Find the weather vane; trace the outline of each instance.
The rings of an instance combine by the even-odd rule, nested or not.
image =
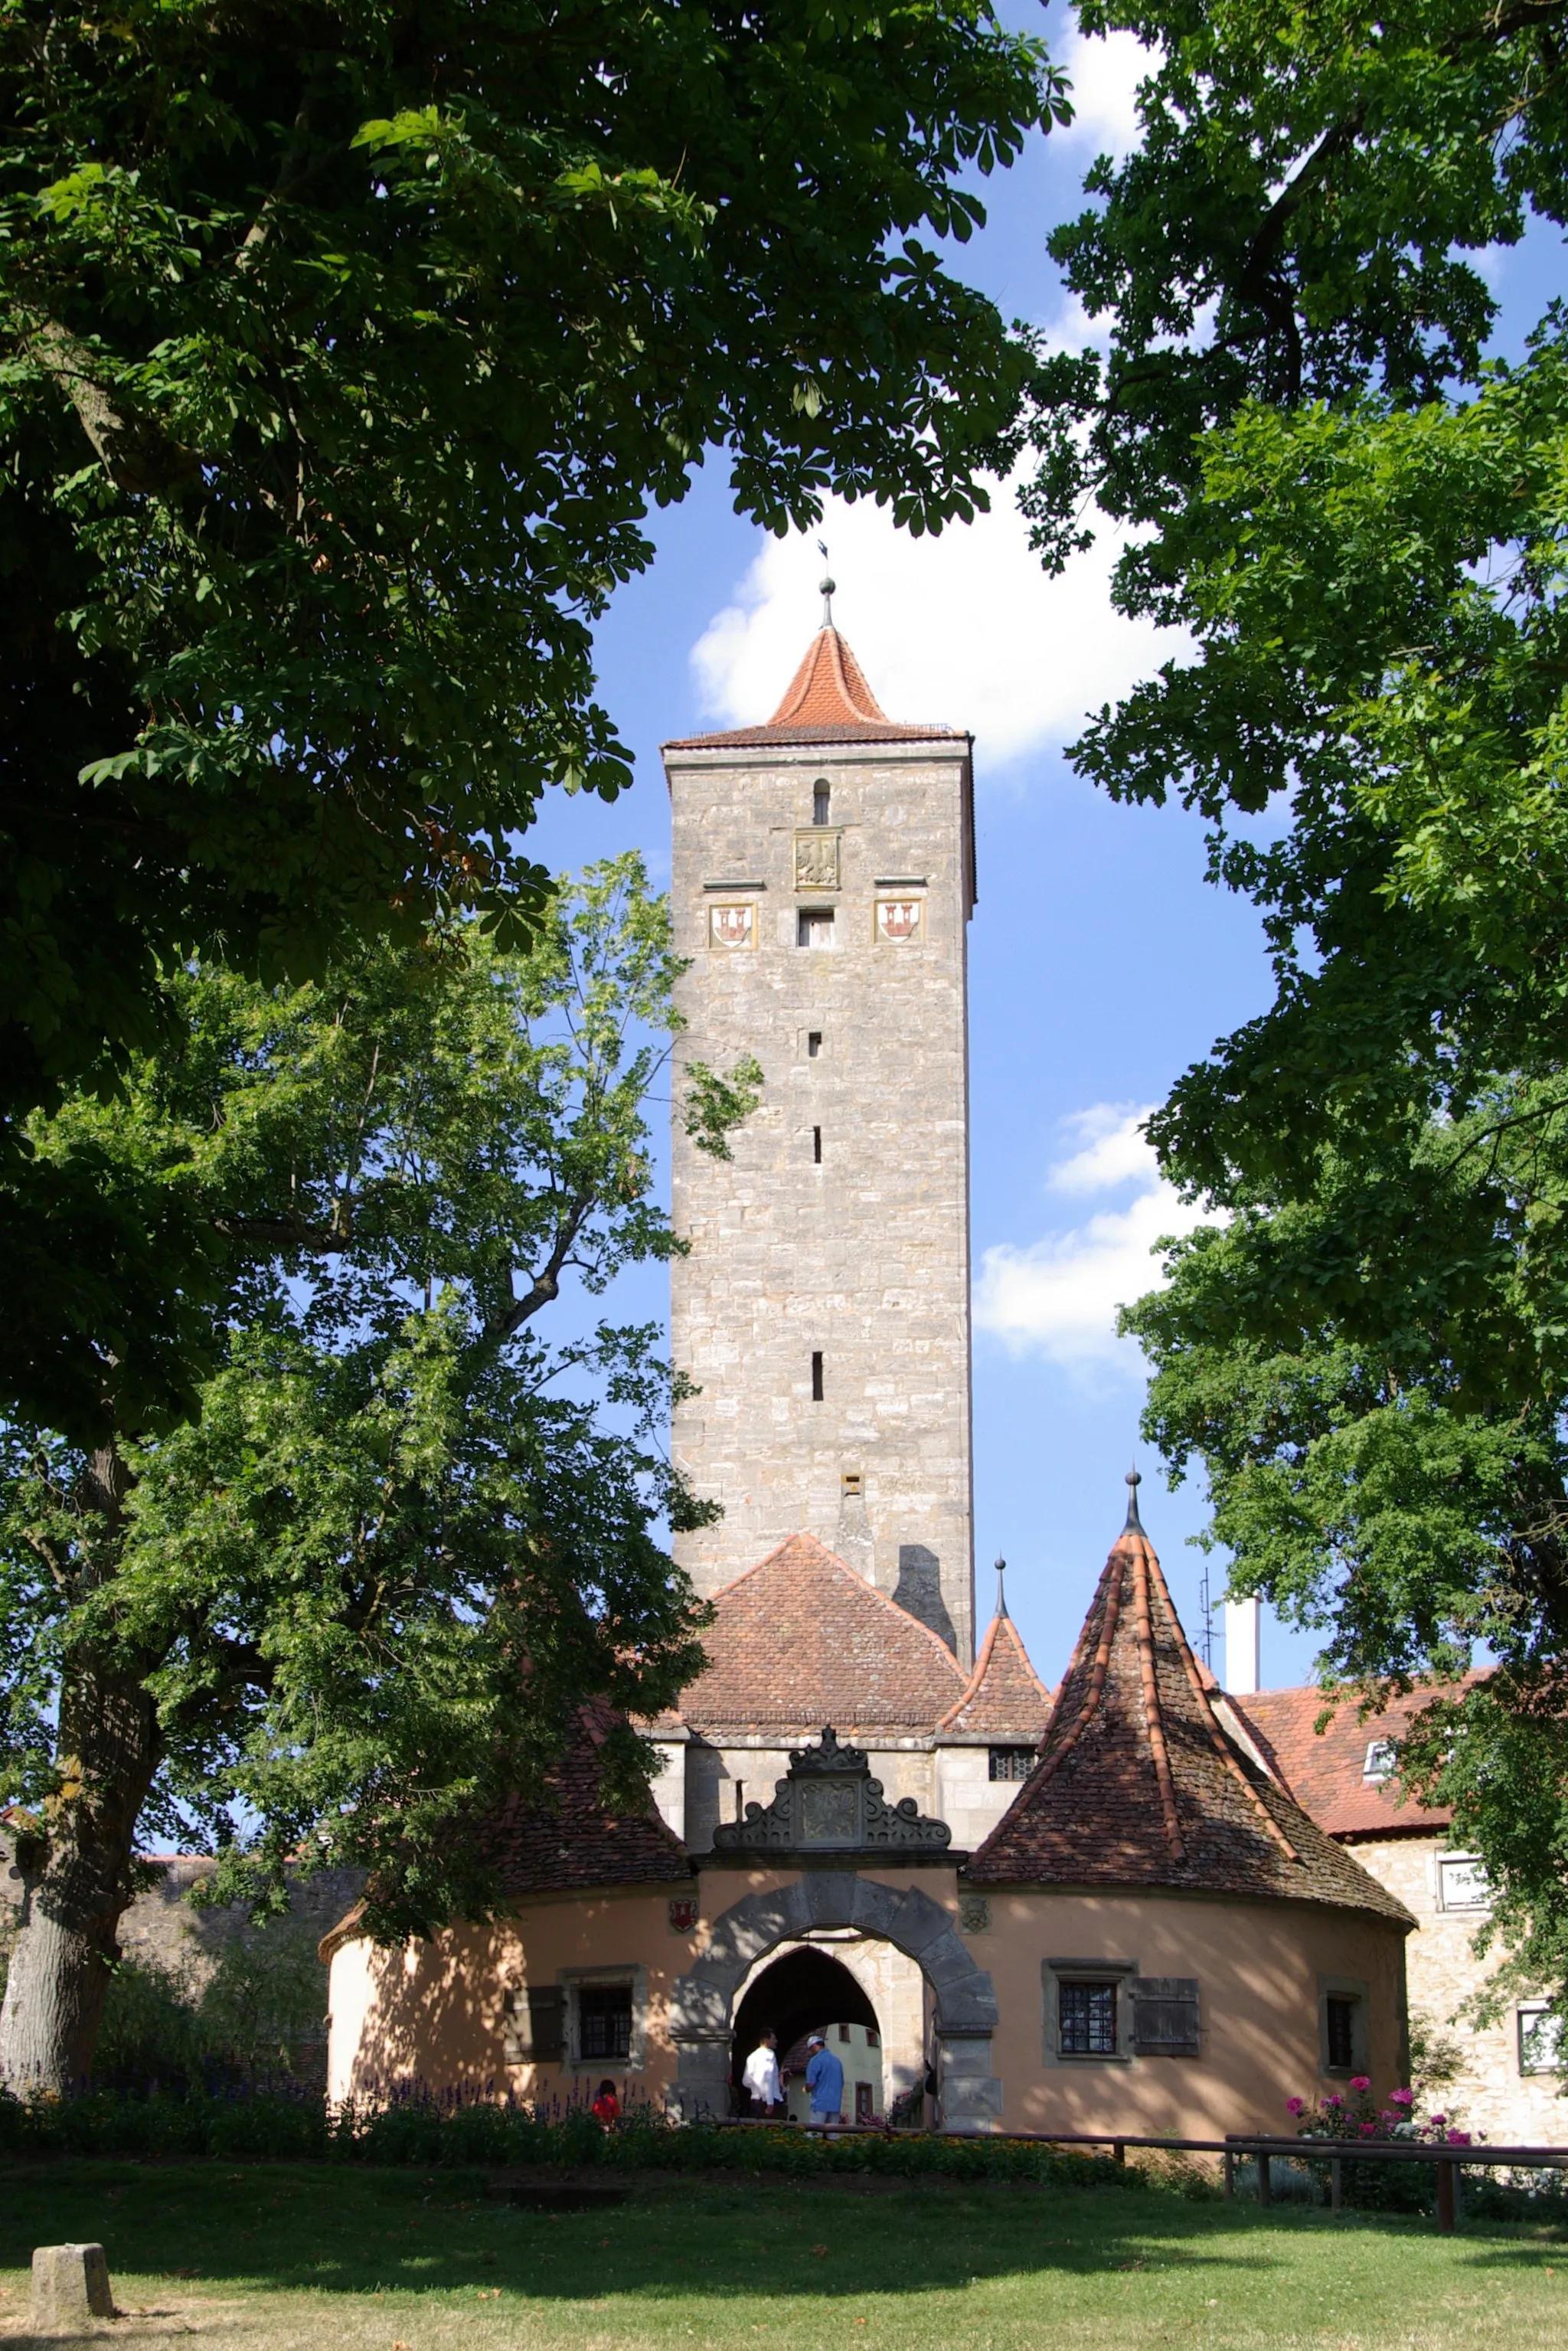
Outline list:
[[[817,545],[824,562],[824,576],[820,584],[820,590],[823,598],[823,612],[822,626],[829,629],[833,626],[831,601],[836,584],[827,568],[829,560],[829,551],[825,540],[819,538]]]

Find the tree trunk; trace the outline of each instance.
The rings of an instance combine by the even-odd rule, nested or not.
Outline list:
[[[136,1824],[160,1760],[161,1743],[155,1707],[141,1677],[90,1643],[78,1640],[67,1649],[61,1685],[57,1767],[60,1784],[36,1832],[18,1835],[15,1858],[22,1881],[21,1914],[0,2015],[0,2086],[20,2096],[79,2091],[90,2073],[112,1965],[119,1956],[117,1927],[135,1891],[132,1872]],[[108,1519],[106,1550],[112,1549],[125,1482],[113,1456],[98,1456],[85,1483]]]

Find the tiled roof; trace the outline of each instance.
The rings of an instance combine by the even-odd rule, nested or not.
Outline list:
[[[497,1866],[503,1891],[509,1895],[604,1886],[664,1883],[688,1877],[691,1866],[684,1848],[650,1802],[643,1809],[621,1814],[610,1811],[601,1799],[599,1751],[611,1719],[603,1706],[583,1708],[580,1733],[548,1779],[549,1796],[543,1802],[509,1796],[486,1825],[484,1839],[486,1856]]]
[[[1341,1702],[1321,1737],[1313,1727],[1331,1701],[1323,1689],[1309,1687],[1253,1693],[1228,1700],[1248,1726],[1264,1755],[1304,1808],[1332,1837],[1345,1837],[1433,1831],[1448,1825],[1452,1814],[1447,1808],[1427,1808],[1409,1799],[1400,1802],[1396,1787],[1364,1777],[1369,1750],[1380,1740],[1397,1739],[1412,1717],[1435,1696],[1457,1694],[1453,1691],[1421,1690],[1390,1701],[1384,1713],[1363,1719],[1354,1698]]]
[[[956,1704],[940,1720],[938,1730],[1032,1744],[1042,1735],[1051,1713],[1051,1695],[1034,1673],[1019,1635],[1009,1614],[995,1615],[985,1636],[969,1685]]]
[[[968,740],[963,731],[941,726],[909,725],[890,721],[879,706],[850,646],[834,626],[828,625],[818,631],[777,711],[766,725],[695,737],[665,744],[664,750],[858,740],[896,741],[932,738]]]
[[[612,1813],[601,1800],[599,1752],[613,1716],[602,1700],[581,1708],[577,1733],[559,1764],[547,1776],[548,1796],[540,1802],[508,1796],[485,1823],[480,1834],[485,1857],[497,1868],[501,1892],[508,1896],[683,1881],[694,1873],[685,1849],[651,1804],[626,1813]],[[324,1962],[358,1933],[365,1906],[358,1902],[322,1938],[318,1949]]]
[[[1133,1519],[1108,1559],[1056,1702],[1035,1771],[967,1867],[970,1883],[1165,1887],[1236,1896],[1304,1899],[1375,1912],[1410,1924],[1404,1907],[1333,1842],[1228,1739],[1220,1727],[1154,1552]]]
[[[702,1635],[709,1667],[683,1696],[678,1719],[706,1736],[720,1732],[814,1733],[830,1723],[847,1740],[875,1731],[928,1731],[963,1697],[967,1677],[942,1640],[808,1534],[796,1534],[712,1597],[716,1621]]]

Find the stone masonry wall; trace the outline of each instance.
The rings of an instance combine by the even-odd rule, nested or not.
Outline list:
[[[1493,1971],[1493,1959],[1478,1959],[1470,1946],[1485,1912],[1447,1911],[1440,1907],[1437,1861],[1447,1848],[1441,1836],[1408,1835],[1384,1840],[1354,1841],[1349,1846],[1356,1860],[1401,1899],[1418,1920],[1418,1931],[1406,1940],[1408,1999],[1412,2018],[1424,2019],[1465,2052],[1460,2076],[1432,2096],[1433,2105],[1449,2106],[1461,2126],[1499,2144],[1563,2144],[1568,2141],[1568,2102],[1558,2095],[1562,2073],[1521,2073],[1517,2011],[1511,2005],[1498,2024],[1484,2029],[1455,2019],[1462,2004]]]
[[[966,1663],[973,1656],[966,963],[967,747],[958,741],[670,752],[665,756],[673,799],[673,902],[677,953],[690,960],[677,998],[688,1028],[676,1042],[674,1222],[691,1251],[671,1266],[673,1360],[701,1389],[674,1415],[673,1453],[698,1492],[724,1504],[718,1525],[677,1538],[677,1555],[705,1593],[731,1580],[792,1532],[809,1531],[940,1632]],[[695,1061],[724,1071],[749,1052],[766,1073],[762,1100],[722,1164],[700,1153],[682,1131],[679,1066]],[[802,914],[832,912],[832,945],[800,945]],[[812,827],[813,785],[831,787],[831,825]],[[901,939],[879,934],[879,903],[900,912]],[[812,1401],[812,1353],[822,1355],[823,1396]]]

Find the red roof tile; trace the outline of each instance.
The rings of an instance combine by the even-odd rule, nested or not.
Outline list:
[[[509,1796],[486,1825],[483,1848],[498,1870],[502,1891],[509,1895],[681,1880],[692,1874],[685,1848],[649,1802],[642,1808],[620,1814],[608,1809],[601,1797],[599,1751],[611,1719],[602,1705],[582,1708],[580,1733],[547,1781],[547,1797],[541,1802]]]
[[[1004,1614],[994,1617],[985,1636],[970,1683],[956,1704],[941,1719],[937,1730],[1034,1744],[1043,1733],[1051,1713],[1051,1694],[1036,1677],[1020,1637],[1010,1617]]]
[[[1340,1701],[1325,1731],[1316,1734],[1315,1721],[1333,1701],[1322,1688],[1309,1687],[1258,1692],[1228,1698],[1256,1739],[1261,1751],[1300,1802],[1329,1834],[1339,1838],[1433,1831],[1447,1825],[1452,1815],[1446,1807],[1427,1808],[1407,1798],[1401,1802],[1396,1787],[1364,1777],[1368,1751],[1378,1740],[1397,1739],[1412,1716],[1435,1696],[1455,1693],[1427,1689],[1391,1700],[1383,1714],[1362,1719],[1355,1698]]]
[[[829,624],[816,634],[777,711],[766,725],[685,738],[665,744],[664,750],[853,740],[969,739],[964,730],[893,722],[882,711],[850,646],[836,629]]]
[[[702,1635],[709,1667],[682,1697],[680,1719],[707,1736],[724,1731],[813,1734],[831,1723],[846,1740],[876,1731],[929,1731],[965,1693],[966,1677],[944,1641],[808,1534],[797,1534],[712,1597],[716,1621]]]
[[[1168,1887],[1239,1896],[1304,1899],[1372,1911],[1410,1924],[1403,1906],[1335,1844],[1224,1735],[1155,1555],[1140,1527],[1131,1521],[1109,1556],[1041,1744],[1040,1761],[967,1868],[970,1883]]]

